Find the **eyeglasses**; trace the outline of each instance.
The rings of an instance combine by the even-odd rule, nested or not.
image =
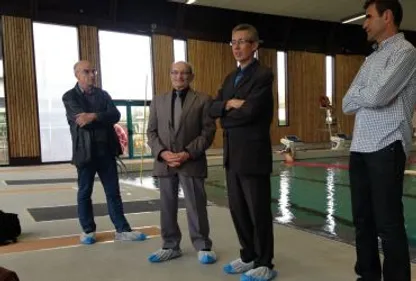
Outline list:
[[[251,43],[255,42],[252,40],[238,39],[240,40],[233,40],[229,42],[230,46],[239,45]]]
[[[169,73],[174,76],[178,76],[179,75],[184,76],[188,76],[192,73],[188,71],[188,72],[172,71]]]
[[[95,69],[84,69],[83,68],[82,73],[86,75],[92,74],[93,75],[97,75],[98,73],[99,72]]]

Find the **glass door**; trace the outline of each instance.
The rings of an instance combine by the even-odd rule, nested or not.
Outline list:
[[[149,112],[150,101],[146,103],[143,101],[116,100],[114,102],[121,115],[120,121],[114,126],[119,137],[120,143],[123,149],[123,157],[131,159],[151,156],[151,152],[150,148],[147,144],[147,133],[146,135]]]
[[[122,158],[128,158],[130,153],[128,152],[130,151],[129,146],[129,140],[128,135],[129,137],[128,114],[127,108],[128,107],[119,105],[120,106],[116,106],[120,113],[121,114],[120,121],[114,126],[121,146],[123,151]]]
[[[151,153],[150,148],[147,144],[147,134],[146,134],[148,122],[149,112],[149,106],[138,106],[134,105],[130,107],[131,119],[132,131],[133,147],[131,148],[133,152],[133,157],[149,156]]]

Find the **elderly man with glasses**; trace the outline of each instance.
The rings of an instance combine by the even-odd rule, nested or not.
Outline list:
[[[124,215],[117,170],[116,159],[122,152],[114,126],[120,120],[120,114],[108,93],[94,86],[97,72],[88,61],[78,61],[74,67],[74,72],[78,82],[75,87],[64,94],[62,98],[65,108],[73,144],[73,152],[72,163],[76,166],[78,175],[78,191],[77,198],[79,219],[83,232],[80,237],[81,244],[94,244],[96,240],[95,233],[96,229],[91,198],[96,172],[99,175],[106,195],[109,215],[116,229],[115,240],[126,241],[141,241],[146,239],[146,235],[132,230]]]
[[[197,92],[189,86],[194,77],[192,68],[187,62],[177,62],[172,64],[170,71],[170,76],[172,84],[172,90],[164,94],[157,95],[152,99],[147,133],[150,147],[155,158],[153,175],[158,177],[161,203],[161,229],[163,242],[162,248],[151,254],[149,258],[149,262],[163,262],[182,256],[180,245],[182,235],[177,220],[179,183],[183,189],[190,236],[192,243],[198,254],[198,261],[203,264],[213,264],[216,260],[216,256],[212,248],[212,242],[209,236],[209,224],[206,205],[207,201],[204,184],[207,176],[207,161],[205,151],[209,148],[213,141],[216,129],[215,121],[209,117],[208,111],[211,105],[211,99],[208,95]]]
[[[270,128],[273,117],[273,95],[272,88],[274,76],[270,68],[261,65],[254,57],[260,42],[256,28],[248,24],[242,24],[235,27],[232,31],[232,39],[230,43],[234,57],[239,64],[238,68],[227,75],[210,110],[211,117],[220,119],[223,129],[224,143],[223,147],[229,205],[230,211],[241,247],[240,257],[224,266],[224,271],[229,274],[241,274],[241,281],[267,281],[273,279],[277,274],[272,263],[274,250],[273,223],[271,208],[271,190],[270,175],[272,171],[272,151],[270,135]]]

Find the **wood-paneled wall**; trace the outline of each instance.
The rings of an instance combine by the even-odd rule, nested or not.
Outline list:
[[[354,121],[355,115],[347,115],[343,114],[342,109],[342,100],[349,88],[354,78],[358,72],[365,58],[363,56],[341,55],[337,55],[335,59],[335,84],[336,88],[335,93],[335,102],[334,102],[336,113],[337,118],[343,132],[351,136],[353,129],[354,125]]]
[[[324,111],[319,108],[319,97],[325,94],[325,55],[313,53],[303,52],[289,51],[287,55],[288,94],[289,112],[289,120],[290,130],[301,138],[304,142],[320,142],[329,141],[329,135],[327,131],[323,131],[325,119],[324,115]]]
[[[232,54],[231,48],[228,44],[194,40],[188,40],[188,54],[189,62],[194,66],[195,78],[192,85],[194,89],[210,95],[215,98],[227,74],[236,68],[236,62]],[[223,148],[223,137],[221,128],[217,120],[217,130],[212,148]]]
[[[96,83],[100,88],[101,84],[100,63],[99,46],[98,29],[97,27],[91,26],[80,25],[78,28],[79,46],[79,50],[80,60],[88,60],[98,71],[98,76],[96,80]]]
[[[34,57],[32,23],[30,19],[2,16],[4,56],[4,70],[7,114],[9,145],[9,153],[11,165],[40,163],[40,141],[36,91]]]
[[[169,72],[171,65],[174,61],[173,48],[173,41],[172,37],[161,35],[152,35],[152,42],[153,62],[154,76],[155,94],[162,94],[172,89]]]
[[[273,146],[274,145],[279,144],[281,136],[280,129],[278,126],[278,91],[277,68],[277,51],[274,49],[261,48],[259,51],[259,60],[261,64],[268,67],[272,69],[275,78],[274,80],[273,87],[274,109],[273,122],[271,126],[270,131]]]
[[[4,70],[9,142],[10,165],[40,163],[41,157],[39,127],[37,104],[35,72],[32,27],[32,22],[28,19],[2,16],[4,56]],[[287,52],[287,64],[288,118],[289,126],[278,127],[278,109],[277,52],[273,49],[259,49],[259,59],[261,63],[272,68],[275,75],[275,79],[273,88],[275,112],[271,129],[271,134],[274,145],[280,144],[280,137],[290,134],[296,134],[303,140],[307,142],[315,142],[328,141],[328,132],[322,130],[324,126],[324,111],[319,108],[319,97],[325,94],[325,55],[312,53],[291,51]],[[217,94],[226,75],[236,68],[236,63],[228,44],[194,40],[188,40],[187,45],[189,62],[194,66],[195,78],[192,87],[199,91],[209,94],[214,98]],[[352,133],[354,120],[352,116],[347,116],[342,113],[342,99],[345,94],[364,59],[362,56],[355,56],[337,55],[335,61],[335,95],[334,102],[337,117],[344,132],[348,134]],[[169,70],[174,58],[172,37],[161,35],[152,35],[152,52],[155,94],[160,94],[171,89]],[[99,40],[97,27],[80,25],[79,30],[79,45],[80,59],[89,60],[100,70]],[[223,147],[222,130],[217,122],[217,132],[212,148],[219,148]],[[99,86],[101,79],[97,79]]]
[[[289,125],[287,126],[278,126],[278,93],[277,66],[277,51],[273,49],[259,49],[259,61],[264,65],[269,67],[273,70],[275,77],[275,82],[273,87],[274,103],[274,114],[273,123],[270,130],[273,145],[279,145],[282,137],[293,134],[299,136],[303,141],[312,142],[328,141],[328,132],[320,130],[324,128],[323,124],[324,120],[323,112],[319,108],[319,96],[325,93],[325,57],[320,54],[301,52],[289,52],[287,56],[287,85],[288,97],[286,101]]]

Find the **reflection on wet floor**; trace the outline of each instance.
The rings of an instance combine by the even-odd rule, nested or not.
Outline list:
[[[350,244],[354,244],[354,230],[352,222],[348,170],[343,167],[348,164],[348,158],[328,158],[304,161],[306,164],[311,163],[328,164],[327,166],[317,165],[313,167],[300,165],[288,166],[281,162],[275,162],[271,179],[272,189],[272,209],[274,214],[275,222],[297,228]],[[406,227],[410,244],[412,259],[416,260],[416,177],[406,176],[405,180],[403,202],[405,210]],[[206,190],[209,202],[221,206],[228,206],[224,169],[220,166],[210,167],[206,182]],[[157,180],[148,174],[140,178],[135,175],[130,175],[121,180],[125,183],[157,190]],[[412,164],[414,170],[416,165]]]

